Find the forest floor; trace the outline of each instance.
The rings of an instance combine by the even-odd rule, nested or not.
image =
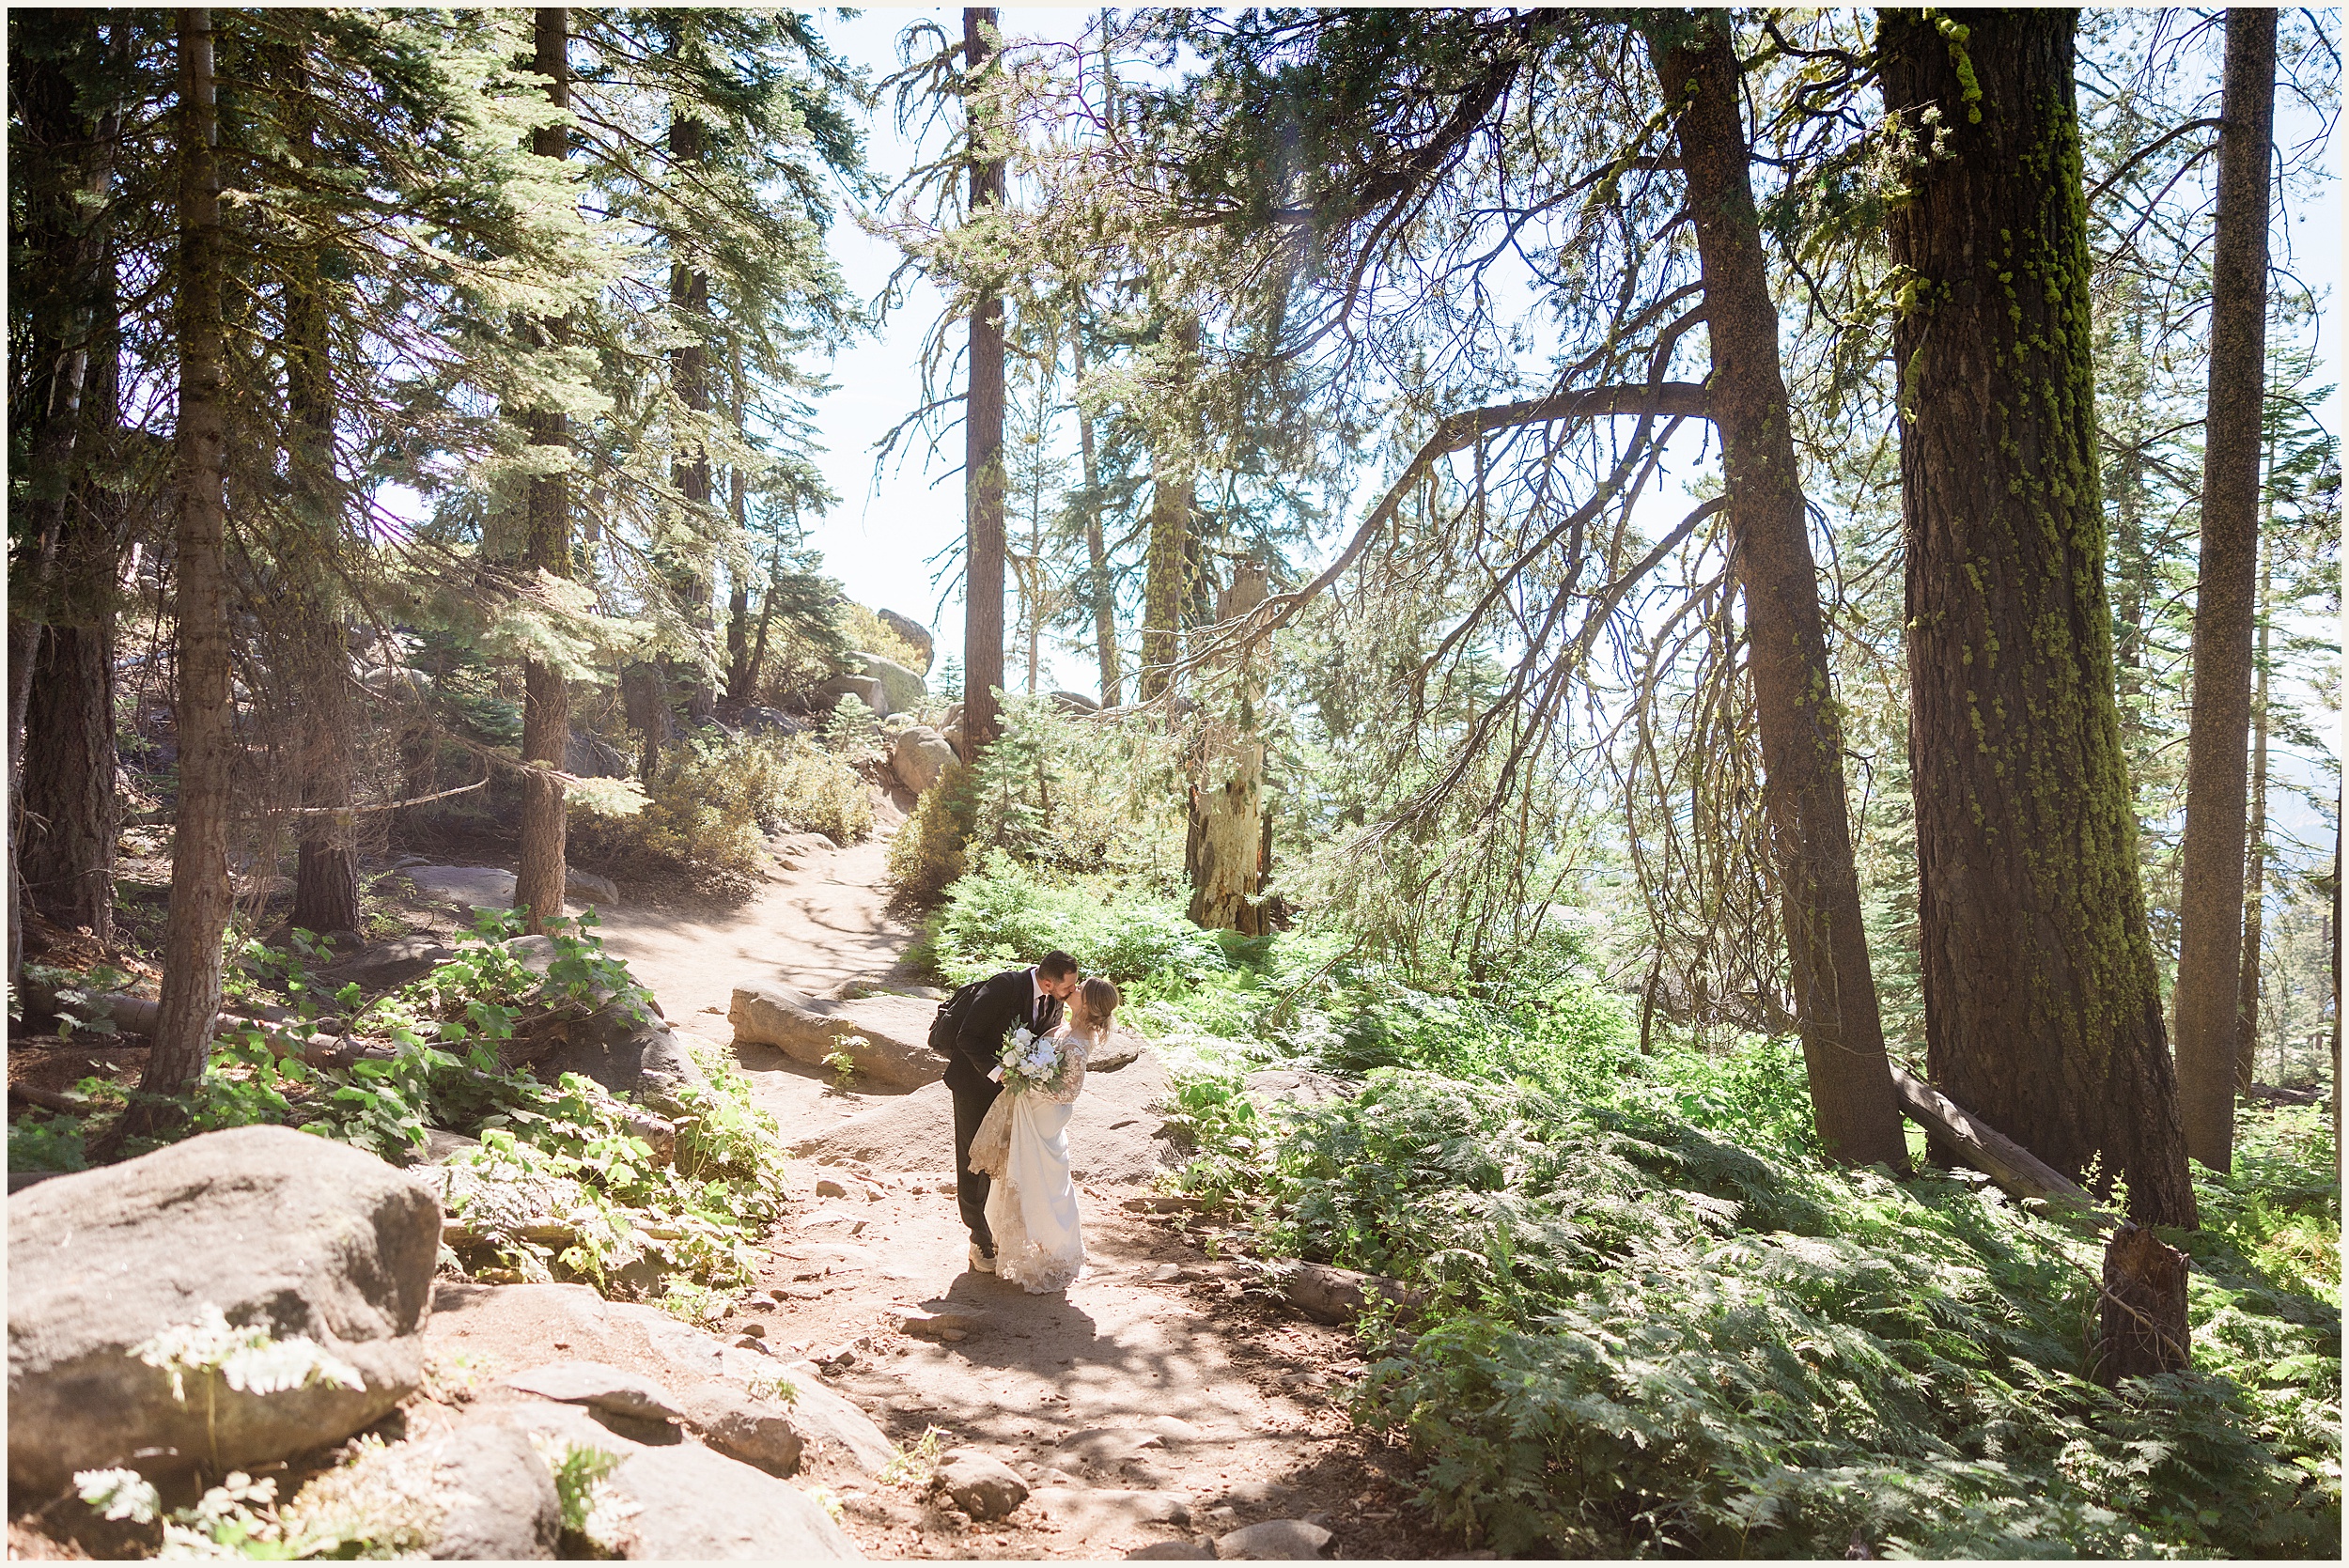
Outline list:
[[[1066,1294],[1033,1296],[966,1265],[967,1238],[955,1210],[950,1141],[942,1130],[928,1142],[908,1141],[884,1159],[793,1159],[786,1168],[795,1205],[772,1235],[757,1284],[723,1326],[729,1335],[757,1329],[783,1360],[851,1358],[827,1377],[904,1449],[974,1447],[1012,1466],[1036,1493],[1006,1519],[980,1525],[904,1483],[843,1492],[843,1524],[868,1556],[897,1558],[1097,1558],[1206,1538],[1268,1519],[1307,1519],[1332,1531],[1331,1554],[1357,1559],[1459,1556],[1459,1546],[1412,1516],[1408,1456],[1350,1422],[1338,1401],[1361,1364],[1353,1337],[1248,1294],[1181,1217],[1146,1217],[1120,1206],[1145,1189],[1104,1181],[1081,1187],[1090,1268]],[[903,813],[884,809],[874,838],[848,848],[802,847],[748,901],[726,912],[624,903],[600,914],[605,945],[653,990],[675,1026],[722,1043],[731,1039],[723,1016],[734,986],[775,983],[822,997],[859,984],[910,986],[919,981],[903,964],[914,929],[889,903],[887,840]],[[731,1048],[790,1147],[904,1097],[848,1091],[765,1047]]]

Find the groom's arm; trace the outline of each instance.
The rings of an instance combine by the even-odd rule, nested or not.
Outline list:
[[[1021,1000],[1009,995],[1003,975],[988,981],[976,995],[961,1021],[957,1037],[957,1049],[965,1059],[983,1071],[993,1065],[1018,1008],[1016,1002]],[[1011,978],[1025,980],[1024,974],[1015,974]]]

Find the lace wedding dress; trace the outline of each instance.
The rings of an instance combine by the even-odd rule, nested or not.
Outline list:
[[[1065,1290],[1082,1271],[1085,1256],[1066,1133],[1096,1040],[1066,1026],[1055,1038],[1070,1063],[1060,1091],[1000,1094],[973,1140],[969,1163],[995,1177],[985,1212],[996,1243],[996,1273],[1034,1295]]]

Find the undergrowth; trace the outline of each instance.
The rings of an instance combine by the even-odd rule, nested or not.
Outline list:
[[[1510,1555],[2333,1556],[2340,1533],[2339,1193],[2328,1122],[2316,1110],[2246,1112],[2235,1174],[2201,1181],[2204,1230],[2168,1236],[2191,1255],[2192,1369],[2107,1391],[2083,1376],[2096,1321],[2101,1237],[2024,1211],[1973,1177],[1837,1170],[1819,1158],[1799,1050],[1765,1040],[1725,1057],[1677,1047],[1639,1053],[1626,1006],[1595,984],[1569,940],[1480,972],[1410,973],[1335,929],[1249,939],[1191,929],[1172,899],[1100,878],[1056,879],[998,853],[951,887],[926,938],[931,963],[957,982],[1061,947],[1119,982],[1176,1073],[1172,1112],[1200,1148],[1180,1184],[1239,1214],[1248,1248],[1397,1276],[1428,1293],[1416,1322],[1365,1327],[1386,1348],[1353,1394],[1356,1420],[1406,1440],[1423,1460],[1420,1499],[1437,1520]],[[1318,1108],[1262,1104],[1244,1090],[1247,1071],[1278,1062],[1337,1072],[1354,1094]]]
[[[354,989],[330,996],[310,980],[299,951],[248,953],[273,970],[272,990],[296,1003],[303,1033],[323,1007],[345,1007],[350,1034],[388,1046],[389,1054],[339,1068],[313,1066],[277,1050],[271,1031],[254,1026],[219,1042],[200,1080],[169,1101],[166,1136],[116,1141],[114,1157],[128,1158],[179,1138],[250,1124],[288,1125],[397,1160],[416,1157],[432,1127],[479,1140],[429,1168],[466,1245],[448,1261],[481,1279],[589,1281],[610,1296],[656,1297],[677,1282],[730,1291],[751,1281],[757,1241],[781,1210],[780,1150],[771,1118],[750,1105],[747,1079],[717,1052],[695,1053],[699,1072],[660,1097],[661,1116],[674,1126],[674,1156],[661,1159],[644,1134],[643,1111],[577,1073],[542,1082],[529,1068],[502,1065],[500,1049],[535,1028],[607,1010],[641,1022],[650,999],[619,961],[604,953],[591,913],[575,925],[559,923],[541,954],[515,942],[515,916],[486,912],[448,963],[362,1007]],[[11,1124],[11,1169],[75,1169],[136,1094],[104,1079],[86,1079],[78,1088],[90,1111]]]

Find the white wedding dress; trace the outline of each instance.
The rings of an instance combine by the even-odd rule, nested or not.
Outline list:
[[[994,1176],[985,1213],[996,1244],[997,1276],[1037,1295],[1062,1290],[1077,1280],[1086,1261],[1066,1131],[1084,1079],[1086,1063],[1096,1041],[1066,1025],[1054,1037],[1070,1062],[1063,1087],[1054,1093],[1007,1091],[998,1097],[972,1143],[971,1165]]]

